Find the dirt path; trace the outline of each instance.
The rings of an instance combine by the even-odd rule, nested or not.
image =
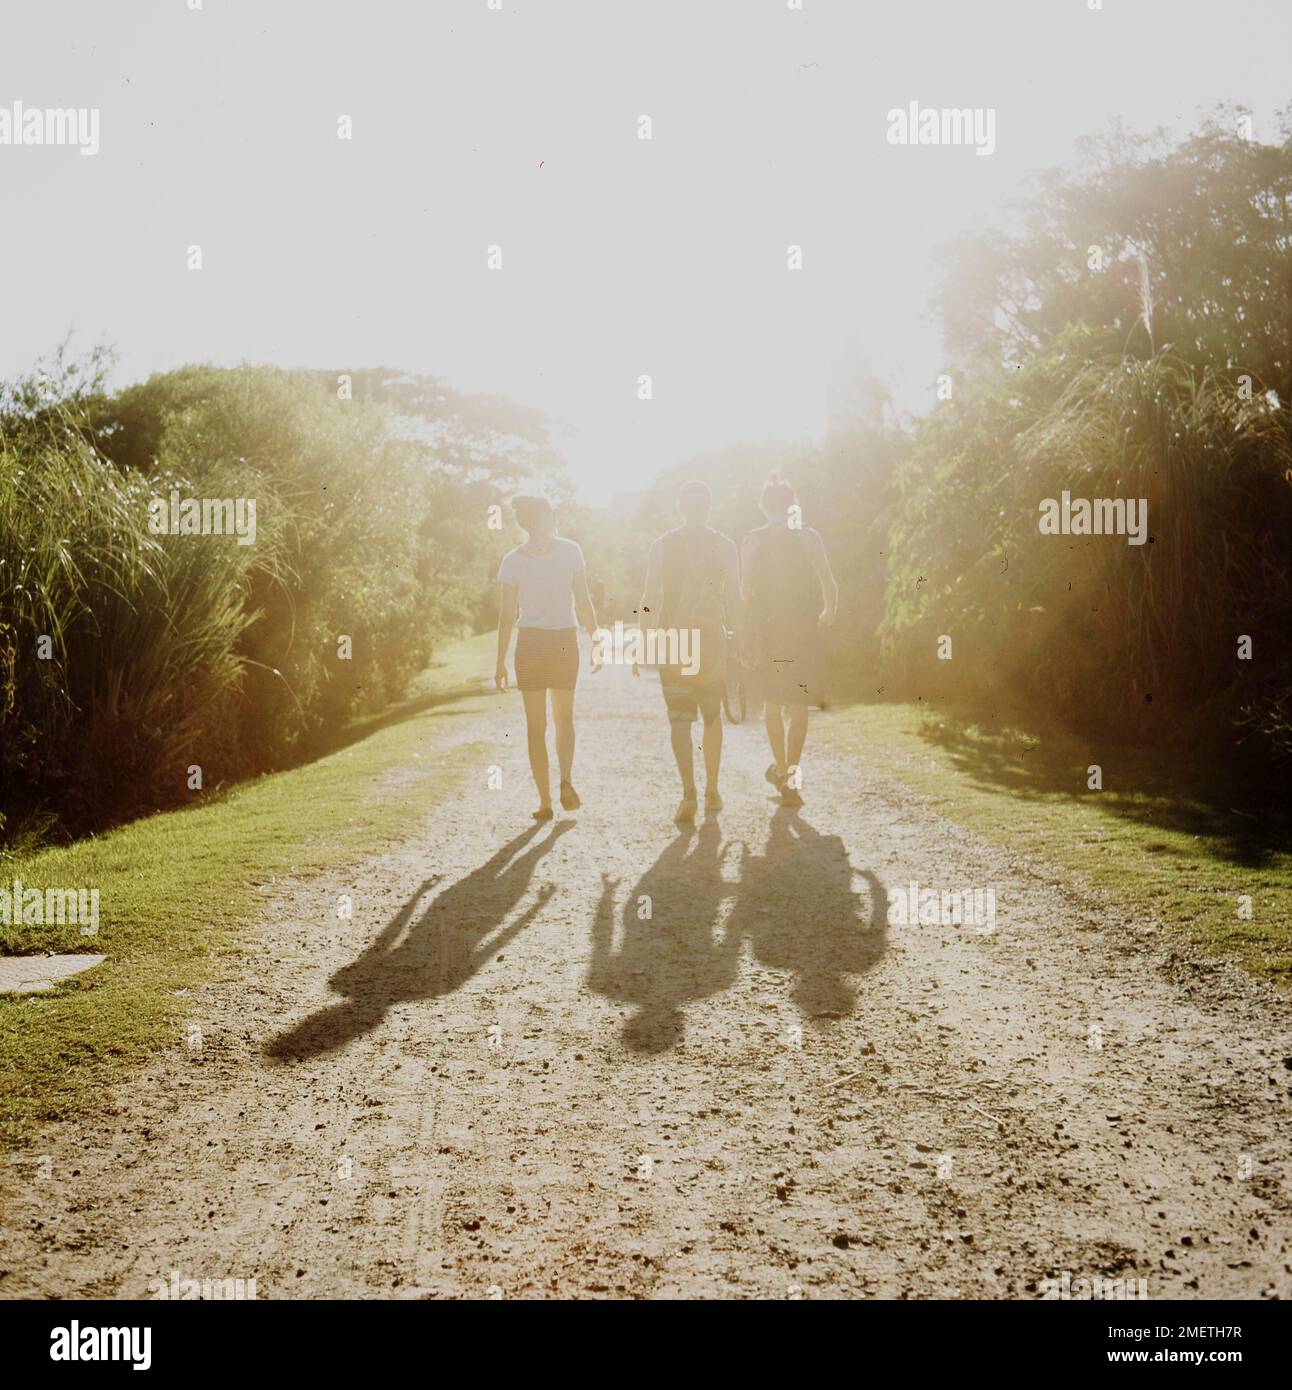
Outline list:
[[[1150,1298],[1292,1295],[1289,1005],[1225,967],[1186,960],[1152,924],[1122,921],[1072,888],[952,827],[901,786],[810,744],[803,813],[777,810],[760,775],[766,761],[760,727],[728,729],[724,815],[687,836],[673,830],[674,780],[645,772],[667,765],[667,726],[657,684],[611,669],[580,687],[579,816],[533,830],[518,698],[458,722],[488,750],[458,805],[347,880],[278,885],[254,945],[197,998],[200,1049],[183,1039],[93,1116],[52,1130],[4,1173],[0,1296],[145,1296],[156,1278],[255,1279],[258,1297],[382,1296],[1039,1297],[1048,1278],[1146,1280]],[[913,881],[930,888],[995,888],[997,928],[887,925],[886,898]],[[339,894],[353,894],[354,920],[337,919]],[[488,763],[503,768],[503,789],[487,789]]]

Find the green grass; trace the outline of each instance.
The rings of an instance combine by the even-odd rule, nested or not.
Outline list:
[[[1072,872],[1130,914],[1156,919],[1196,943],[1285,988],[1292,984],[1292,863],[1285,801],[1237,782],[1188,786],[1179,770],[1182,759],[981,725],[905,703],[843,707],[817,722],[814,732],[855,754],[877,770],[905,782],[951,821],[1033,860]],[[1102,767],[1103,790],[1087,790],[1087,767],[1095,763]],[[1251,896],[1251,921],[1238,917],[1239,895]]]
[[[220,954],[239,950],[238,929],[253,919],[267,900],[258,888],[277,876],[345,867],[400,837],[453,788],[473,756],[469,744],[439,756],[436,747],[456,716],[478,706],[479,679],[491,668],[493,636],[487,635],[448,646],[401,706],[350,731],[343,747],[307,765],[257,779],[188,809],[158,814],[73,845],[0,858],[0,882],[99,888],[100,932],[87,940],[75,926],[0,925],[0,954],[94,950],[109,957],[101,966],[41,994],[0,996],[0,1148],[28,1140],[37,1124],[74,1113],[129,1066],[178,1041],[186,1001],[176,993],[206,978]]]

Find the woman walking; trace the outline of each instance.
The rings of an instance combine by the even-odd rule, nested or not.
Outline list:
[[[571,781],[575,742],[573,703],[579,665],[576,619],[591,636],[598,624],[589,592],[583,554],[577,542],[557,536],[553,510],[545,498],[523,496],[513,500],[512,509],[528,540],[504,556],[497,577],[502,587],[495,682],[500,692],[508,688],[506,661],[513,625],[518,631],[514,662],[516,682],[525,706],[529,761],[541,803],[532,816],[541,822],[553,818],[546,733],[548,693],[550,689],[560,781],[559,794],[562,808],[572,812],[582,803]],[[599,670],[595,641],[590,666]]]
[[[820,629],[834,623],[839,592],[819,532],[800,525],[795,490],[789,482],[773,474],[764,486],[760,505],[768,523],[743,537],[741,556],[741,579],[750,659],[763,694],[765,723],[773,760],[765,775],[787,806],[801,806],[801,758],[807,732],[809,706],[822,704]]]

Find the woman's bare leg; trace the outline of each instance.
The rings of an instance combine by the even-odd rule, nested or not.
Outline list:
[[[575,749],[575,729],[573,711],[574,689],[564,690],[552,689],[551,694],[552,711],[555,728],[555,740],[561,781],[566,784],[571,781],[572,767]]]
[[[531,769],[540,799],[540,809],[551,810],[550,772],[546,740],[546,691],[542,690],[522,691],[526,717],[528,752]]]

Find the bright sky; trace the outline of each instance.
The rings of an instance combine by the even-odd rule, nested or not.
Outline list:
[[[1107,0],[1093,12],[1085,0],[803,0],[800,12],[781,0],[500,0],[362,0],[164,0],[10,0],[0,47],[0,105],[99,107],[101,151],[0,146],[0,376],[25,370],[72,329],[76,348],[106,339],[119,347],[121,382],[194,360],[343,368],[380,364],[439,374],[459,388],[503,393],[568,422],[564,446],[585,499],[601,502],[693,451],[738,441],[819,436],[832,362],[855,340],[905,409],[924,409],[940,364],[939,338],[926,313],[936,243],[999,219],[1028,170],[1065,161],[1075,139],[1118,113],[1136,128],[1190,128],[1196,110],[1228,97],[1253,108],[1257,139],[1274,136],[1273,111],[1291,98],[1292,4],[1282,0]],[[887,144],[887,111],[909,105],[996,108],[996,152]],[[803,247],[803,271],[786,270],[788,245]],[[652,375],[654,399],[637,400],[638,375]],[[185,268],[189,245],[202,246],[203,270]],[[485,268],[489,245],[502,246],[503,269]],[[353,118],[353,140],[337,140],[338,116]],[[653,140],[636,138],[641,114],[652,117]]]

